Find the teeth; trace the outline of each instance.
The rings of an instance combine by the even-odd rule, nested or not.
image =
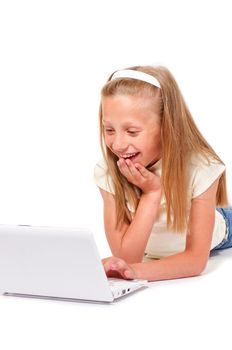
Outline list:
[[[122,155],[122,156],[124,159],[127,158],[131,157],[137,154],[137,153],[138,152],[126,155]]]

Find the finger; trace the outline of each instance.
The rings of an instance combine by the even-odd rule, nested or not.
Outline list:
[[[130,266],[128,266],[126,262],[120,259],[115,257],[111,257],[105,264],[104,266],[107,277],[121,278],[126,279],[133,279],[135,278],[135,274],[133,270]]]
[[[124,261],[121,261],[117,260],[119,261],[112,262],[109,267],[110,267],[111,270],[114,271],[122,272],[125,268],[126,263],[125,265]]]
[[[140,177],[141,175],[139,171],[135,166],[131,160],[130,159],[126,159],[126,163],[130,172],[133,177],[139,176]]]
[[[109,257],[108,257],[101,259],[101,260],[103,264],[103,265],[108,261],[110,261],[108,260],[114,258],[111,256]]]
[[[115,263],[107,267],[107,271],[106,269],[105,272],[107,276],[107,277],[122,278],[123,278],[122,272],[120,267]]]
[[[120,162],[121,165],[122,163],[120,170],[122,174],[126,177],[129,182],[133,183],[138,182],[141,180],[141,176],[140,172],[136,169],[133,163],[129,159],[125,160],[123,158]]]
[[[120,273],[121,277],[125,279],[134,279],[134,275],[133,271],[130,268],[126,267],[122,267],[124,268],[120,268],[116,271],[119,273]]]
[[[109,279],[110,277],[113,278],[120,278],[118,279],[122,278],[121,274],[117,271],[109,270],[107,273],[106,271],[106,275]]]
[[[127,279],[132,279],[134,278],[134,274],[133,270],[123,261],[121,260],[116,263],[112,264],[111,265],[111,270],[116,272],[120,274],[122,278]]]
[[[110,264],[108,263],[106,263],[103,265],[105,273],[107,274],[110,270]]]
[[[118,261],[112,261],[110,265],[110,268],[113,270],[118,270],[118,271],[122,269],[125,265],[124,261],[120,260],[116,260]]]
[[[124,273],[126,279],[134,279],[134,274],[132,270],[125,270]]]
[[[130,181],[132,177],[131,173],[128,166],[126,162],[122,157],[118,162],[119,165],[119,169],[122,174],[123,175]]]
[[[113,257],[107,259],[103,262],[103,266],[105,270],[105,272],[109,271],[111,269],[111,265],[115,264],[117,262],[117,258]]]
[[[143,177],[147,177],[150,173],[144,166],[138,163],[137,164],[136,162],[135,167],[140,173]]]

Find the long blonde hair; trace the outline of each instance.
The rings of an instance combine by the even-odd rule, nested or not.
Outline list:
[[[148,66],[137,66],[126,68],[144,72],[154,76],[160,83],[161,89],[158,88],[146,82],[129,78],[119,78],[111,81],[112,74],[106,83],[103,87],[101,93],[102,98],[117,95],[149,96],[154,99],[154,103],[160,112],[161,124],[162,162],[161,185],[162,191],[166,200],[167,222],[167,228],[175,232],[183,232],[187,229],[188,219],[187,215],[188,191],[188,179],[187,168],[190,158],[193,154],[201,154],[208,162],[210,157],[223,164],[222,160],[218,156],[202,135],[196,125],[186,104],[179,88],[173,76],[167,68],[160,66],[156,67]],[[124,221],[130,223],[132,219],[130,212],[128,210],[126,202],[129,201],[136,211],[138,204],[141,190],[129,182],[119,171],[116,163],[118,159],[116,155],[105,145],[104,131],[102,123],[102,107],[100,102],[99,114],[101,147],[108,169],[108,174],[112,179],[114,187],[117,219],[117,227],[121,226]],[[216,206],[224,206],[228,205],[227,191],[226,186],[226,175],[224,171],[220,178],[216,198]]]

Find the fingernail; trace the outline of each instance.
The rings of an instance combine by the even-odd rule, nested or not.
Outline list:
[[[112,269],[116,269],[117,267],[117,265],[115,264],[113,264],[109,267]]]

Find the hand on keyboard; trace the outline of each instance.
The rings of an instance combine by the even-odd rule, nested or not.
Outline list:
[[[123,260],[119,258],[112,256],[112,257],[104,259],[102,261],[107,277],[121,278],[126,279],[137,279],[136,274],[132,267]]]

